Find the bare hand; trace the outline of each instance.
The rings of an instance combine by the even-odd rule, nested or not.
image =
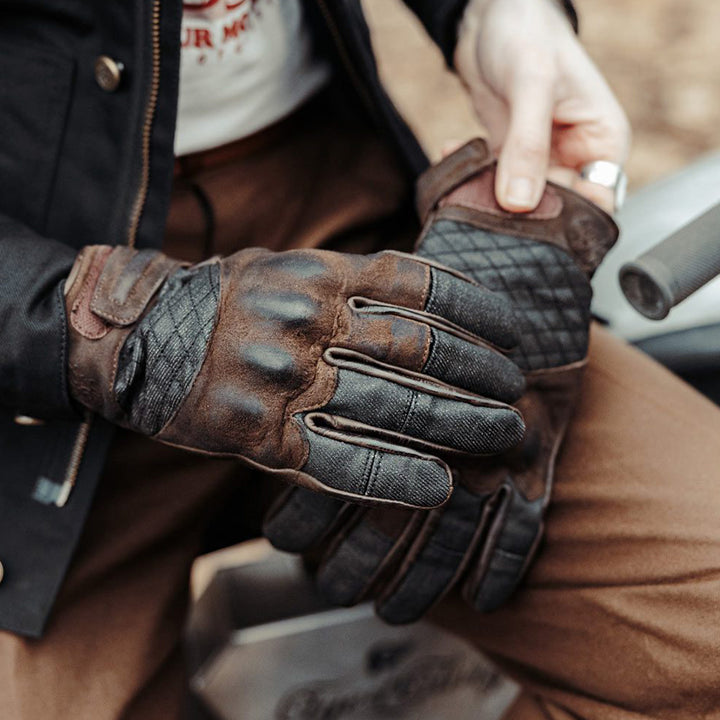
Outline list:
[[[579,42],[563,12],[552,0],[471,0],[462,22],[455,58],[456,66],[471,95],[475,109],[489,133],[489,143],[500,158],[495,191],[499,205],[510,211],[521,212],[533,210],[539,202],[547,178],[569,186],[610,211],[613,207],[613,192],[608,189],[581,179],[578,171],[590,161],[606,159],[623,165],[629,149],[630,131],[626,116],[608,85]]]

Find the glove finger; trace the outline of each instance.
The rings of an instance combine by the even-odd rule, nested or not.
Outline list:
[[[391,251],[387,251],[367,258],[356,280],[346,290],[350,296],[358,296],[391,305],[398,305],[414,311],[430,313],[498,347],[509,349],[518,343],[513,307],[507,300],[489,291],[461,273],[464,268],[460,265],[455,269],[444,266],[422,257]]]
[[[407,553],[403,564],[376,602],[377,614],[390,624],[401,624],[417,621],[453,587],[472,557],[474,549],[482,534],[489,508],[489,495],[474,495],[458,485],[446,506],[434,513],[435,521],[426,525]]]
[[[383,503],[420,509],[437,507],[447,501],[452,491],[452,474],[445,462],[436,457],[408,447],[402,447],[371,435],[372,428],[349,423],[316,413],[309,413],[302,418],[308,450],[307,459],[302,469],[309,487],[344,500]]]
[[[378,305],[355,305],[346,342],[348,347],[389,365],[428,375],[449,384],[477,394],[510,403],[515,401],[522,395],[525,385],[524,377],[518,366],[501,353],[486,345],[472,341],[423,322],[422,318],[412,319],[395,314],[392,307]]]
[[[533,501],[528,500],[512,486],[506,485],[503,489],[501,499],[491,523],[487,541],[480,549],[480,554],[474,562],[474,568],[464,583],[463,594],[467,602],[479,611],[488,612],[496,609],[509,599],[520,583],[534,555],[543,531],[543,497]]]
[[[425,307],[426,312],[439,316],[501,348],[509,349],[517,345],[518,339],[515,316],[512,306],[508,301],[499,295],[489,292],[469,279],[457,275],[450,270],[443,270],[438,267],[431,267],[431,287]],[[465,270],[461,264],[458,270]]]
[[[263,522],[263,535],[278,549],[288,552],[301,553],[305,552],[318,543],[336,527],[347,513],[348,504],[327,495],[296,487],[289,487],[278,499],[269,510]]]
[[[525,428],[521,414],[511,406],[421,379],[404,376],[365,365],[361,358],[348,355],[349,351],[336,350],[325,354],[327,359],[339,366],[335,394],[322,409],[322,413],[358,422],[387,432],[376,432],[372,434],[388,437],[395,435],[391,441],[402,444],[418,442],[428,446],[433,451],[453,450],[475,454],[494,454],[513,448],[522,440]]]
[[[365,511],[343,529],[324,557],[317,574],[317,586],[324,597],[333,605],[348,606],[358,603],[367,595],[383,574],[390,572],[401,559],[404,551],[412,540],[415,534],[429,516],[392,509],[378,508]]]

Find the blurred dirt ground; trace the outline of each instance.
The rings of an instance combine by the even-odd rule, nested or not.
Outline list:
[[[581,36],[588,50],[608,79],[629,115],[634,131],[634,143],[627,170],[632,186],[637,187],[681,167],[694,158],[720,147],[720,3],[715,0],[575,0],[581,19]],[[450,138],[465,139],[478,132],[478,127],[457,80],[444,70],[441,56],[430,44],[421,27],[399,0],[364,0],[371,24],[382,73],[398,105],[434,158],[445,140]]]

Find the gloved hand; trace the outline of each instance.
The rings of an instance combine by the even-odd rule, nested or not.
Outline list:
[[[514,592],[534,554],[543,531],[543,517],[551,492],[556,458],[568,425],[586,361],[592,293],[589,278],[617,237],[617,228],[610,217],[582,197],[557,186],[549,186],[536,211],[520,216],[504,212],[496,203],[493,193],[495,166],[483,141],[473,141],[428,171],[418,182],[418,203],[422,218],[428,217],[416,250],[418,255],[453,266],[510,302],[515,310],[520,344],[510,355],[524,372],[528,389],[516,405],[528,426],[523,442],[516,448],[492,458],[461,457],[451,461],[457,485],[447,505],[431,512],[351,508],[329,499],[294,490],[281,499],[266,517],[265,534],[279,548],[300,553],[323,547],[317,579],[324,594],[335,604],[352,604],[372,595],[379,615],[390,623],[416,621],[453,586],[462,580],[465,598],[475,609],[487,611],[498,607]]]
[[[387,252],[366,257],[323,251],[272,252],[253,248],[188,268],[156,251],[90,245],[82,251],[65,286],[69,323],[69,385],[76,401],[114,422],[167,443],[209,454],[235,457],[299,485],[350,500],[370,500],[418,509],[442,505],[451,493],[451,472],[441,456],[453,451],[489,454],[505,451],[519,442],[525,429],[519,412],[501,401],[515,399],[523,389],[521,371],[496,348],[511,348],[516,342],[511,305],[455,272],[405,254]]]

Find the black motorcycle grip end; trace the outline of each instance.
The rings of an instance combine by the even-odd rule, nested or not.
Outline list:
[[[639,313],[651,319],[660,320],[667,316],[671,308],[678,304],[720,274],[720,205],[717,205],[682,228],[632,262],[627,263],[621,267],[619,276],[621,288],[626,298]]]

